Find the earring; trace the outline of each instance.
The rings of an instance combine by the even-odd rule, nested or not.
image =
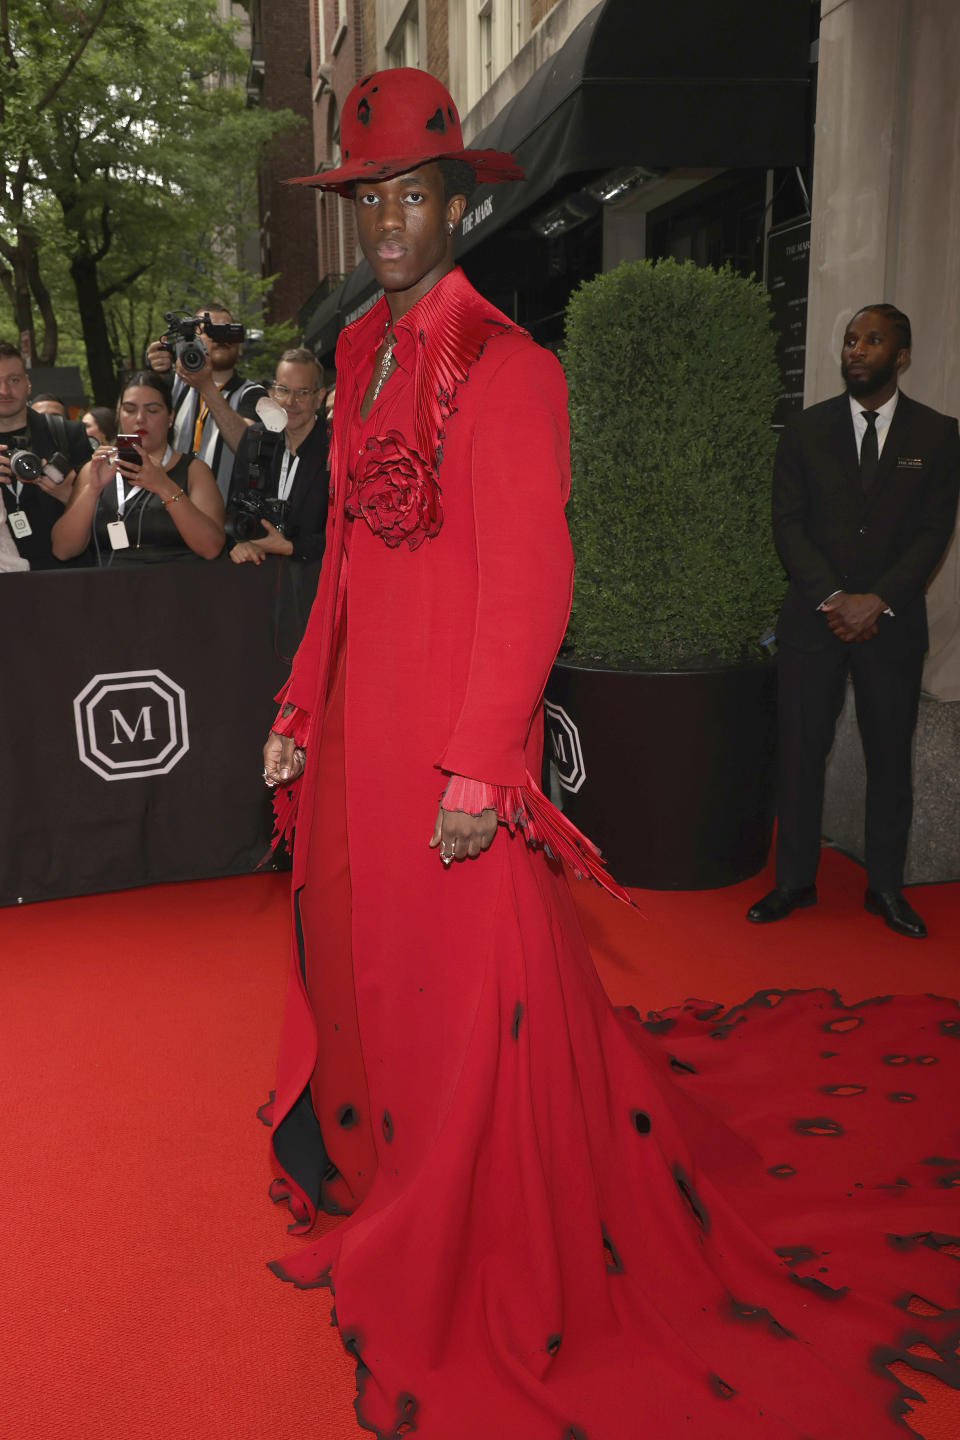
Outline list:
[[[454,232],[455,227],[452,223],[448,225],[448,233],[452,235]]]

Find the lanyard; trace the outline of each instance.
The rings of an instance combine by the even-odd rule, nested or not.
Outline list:
[[[126,504],[136,495],[140,493],[143,487],[139,485],[133,486],[125,492],[123,478],[118,468],[115,476],[117,496],[117,513],[118,519],[123,520]],[[171,446],[167,444],[161,463],[161,468],[165,468],[172,454]]]
[[[13,492],[19,508],[20,499],[23,487],[24,481],[20,480],[15,481],[11,480],[5,482]]]
[[[278,499],[283,502],[288,498],[296,473],[299,461],[299,455],[293,455],[291,464],[291,452],[285,447],[281,464],[281,469],[278,486]]]

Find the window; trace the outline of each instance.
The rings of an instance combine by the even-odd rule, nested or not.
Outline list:
[[[388,67],[419,67],[420,57],[418,9],[418,0],[411,0],[393,33],[386,47],[386,62]]]
[[[479,82],[479,94],[483,94],[489,89],[494,77],[494,0],[480,0],[477,13],[478,27],[478,52],[480,69]]]

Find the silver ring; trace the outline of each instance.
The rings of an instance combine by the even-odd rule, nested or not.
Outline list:
[[[267,770],[264,767],[263,772],[263,779],[266,785],[271,788],[275,788],[277,782],[269,777]]]
[[[454,860],[454,856],[445,854],[441,852],[441,856],[440,857],[442,862],[445,866],[449,866]]]

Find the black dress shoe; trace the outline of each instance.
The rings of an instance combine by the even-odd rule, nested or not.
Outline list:
[[[747,913],[747,919],[754,923],[766,923],[783,919],[796,909],[808,907],[817,903],[817,893],[815,884],[795,889],[777,886],[752,906]]]
[[[878,891],[868,888],[865,893],[864,907],[868,912],[882,917],[886,925],[897,933],[912,938],[925,938],[927,934],[926,926],[922,919],[906,900],[900,890]]]

